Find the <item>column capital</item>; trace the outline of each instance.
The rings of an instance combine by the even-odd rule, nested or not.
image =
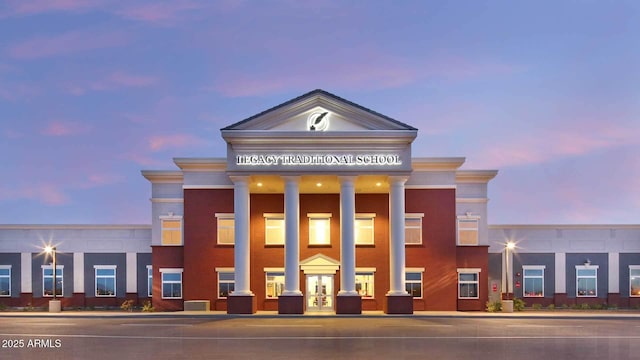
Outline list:
[[[292,183],[290,182],[299,183],[301,179],[301,177],[300,176],[281,176],[282,179],[287,183]]]
[[[346,183],[354,183],[358,176],[338,176],[338,179],[341,184]]]
[[[403,184],[408,180],[409,176],[388,176],[388,180],[390,184]]]
[[[234,176],[229,176],[229,177],[234,184],[239,183],[248,183],[250,178],[251,177],[247,176],[233,175]]]

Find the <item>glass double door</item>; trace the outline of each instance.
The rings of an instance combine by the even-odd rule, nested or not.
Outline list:
[[[307,311],[334,311],[334,302],[333,275],[317,275],[306,275],[306,293]]]

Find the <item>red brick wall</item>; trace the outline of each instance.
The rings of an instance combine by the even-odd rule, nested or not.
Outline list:
[[[162,279],[160,271],[160,268],[184,268],[184,255],[183,257],[184,250],[182,246],[152,246],[153,281],[153,294],[152,303],[155,309],[162,311],[172,311],[183,310],[183,300],[162,299]],[[183,279],[183,297],[184,295],[184,277]]]
[[[479,281],[479,299],[457,299],[457,310],[462,311],[483,311],[486,307],[486,303],[488,300],[488,246],[457,246],[457,268],[480,268]],[[456,285],[456,299],[457,297],[457,272],[454,282]]]

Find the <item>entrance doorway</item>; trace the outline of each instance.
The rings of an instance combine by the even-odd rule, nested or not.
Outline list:
[[[310,274],[306,276],[306,299],[307,311],[334,311],[334,290],[333,292],[334,279],[334,275],[324,275]]]

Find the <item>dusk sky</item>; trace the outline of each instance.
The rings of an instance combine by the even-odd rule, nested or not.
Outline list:
[[[412,152],[415,157],[465,156],[467,160],[462,169],[498,169],[500,174],[489,185],[489,224],[640,224],[640,1],[330,1],[219,1],[0,0],[0,224],[143,224],[151,222],[150,184],[139,174],[141,169],[176,170],[173,157],[223,157],[226,150],[219,129],[307,92],[319,88],[420,129]]]

